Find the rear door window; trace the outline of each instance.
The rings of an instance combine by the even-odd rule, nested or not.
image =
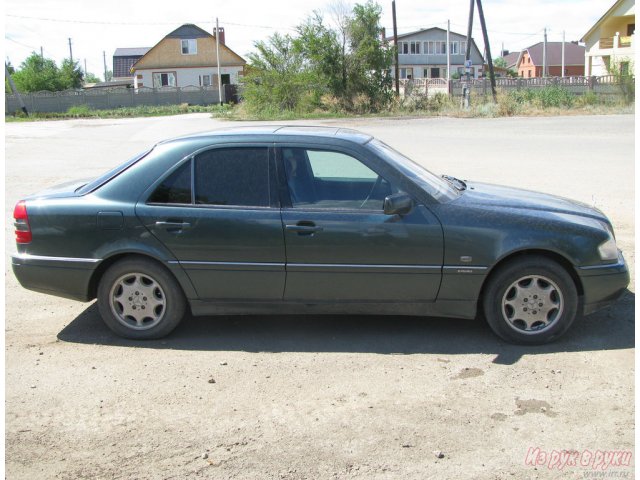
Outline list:
[[[156,189],[148,199],[148,203],[175,204],[191,204],[192,200],[191,161],[187,161],[167,177]]]
[[[269,174],[269,156],[267,147],[241,147],[233,148],[212,149],[199,154],[195,158],[195,204],[230,206],[247,206],[268,207],[270,203]]]

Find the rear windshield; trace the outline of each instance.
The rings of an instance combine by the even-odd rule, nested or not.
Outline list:
[[[78,188],[75,192],[81,195],[87,194],[111,180],[143,158],[149,154],[153,149],[153,147],[135,156],[92,181]]]

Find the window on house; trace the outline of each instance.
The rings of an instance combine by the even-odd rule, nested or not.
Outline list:
[[[203,75],[201,76],[200,77],[200,85],[203,86],[211,86],[211,76],[209,75]]]
[[[430,55],[434,54],[434,42],[432,41],[426,41],[428,42],[424,42],[424,53]]]
[[[197,53],[197,43],[196,39],[183,39],[182,41],[181,39],[181,44],[182,54],[187,55],[192,55]]]
[[[625,76],[629,75],[629,62],[627,61],[625,61],[620,63],[620,75]]]
[[[444,41],[436,41],[435,44],[435,54],[440,55],[445,54],[446,56],[446,42]]]
[[[160,73],[153,73],[153,88],[168,87],[166,86],[175,87],[176,85],[176,81],[175,72],[168,72],[164,73],[158,72]]]
[[[627,36],[630,36],[634,34],[635,30],[635,23],[631,24],[628,24],[627,27]]]
[[[411,54],[420,54],[420,42],[410,42],[410,50]]]
[[[459,42],[450,42],[450,54],[454,55],[459,53]]]
[[[460,53],[462,54],[466,54],[466,41],[461,41],[460,44]]]

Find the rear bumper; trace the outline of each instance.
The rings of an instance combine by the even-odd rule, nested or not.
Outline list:
[[[584,315],[587,315],[607,306],[619,299],[625,292],[629,283],[630,279],[629,271],[622,253],[620,251],[617,263],[608,265],[585,267],[578,268],[578,272],[584,289]]]
[[[20,253],[12,254],[12,269],[19,282],[24,288],[38,292],[81,301],[89,301],[89,284],[92,275],[100,261],[99,259],[89,259],[56,257],[38,256]]]

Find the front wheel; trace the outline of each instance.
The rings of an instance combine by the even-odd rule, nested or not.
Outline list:
[[[490,279],[484,297],[484,311],[488,324],[498,336],[512,343],[525,344],[543,344],[555,340],[568,330],[576,317],[578,306],[578,294],[574,281],[566,270],[559,264],[544,257],[535,256],[514,261],[500,268]]]
[[[100,281],[97,294],[99,311],[106,325],[117,334],[125,338],[138,339],[156,339],[167,335],[179,324],[185,312],[185,300],[181,289],[171,274],[160,265],[150,260],[138,258],[134,259],[126,259],[116,263],[107,270]]]

